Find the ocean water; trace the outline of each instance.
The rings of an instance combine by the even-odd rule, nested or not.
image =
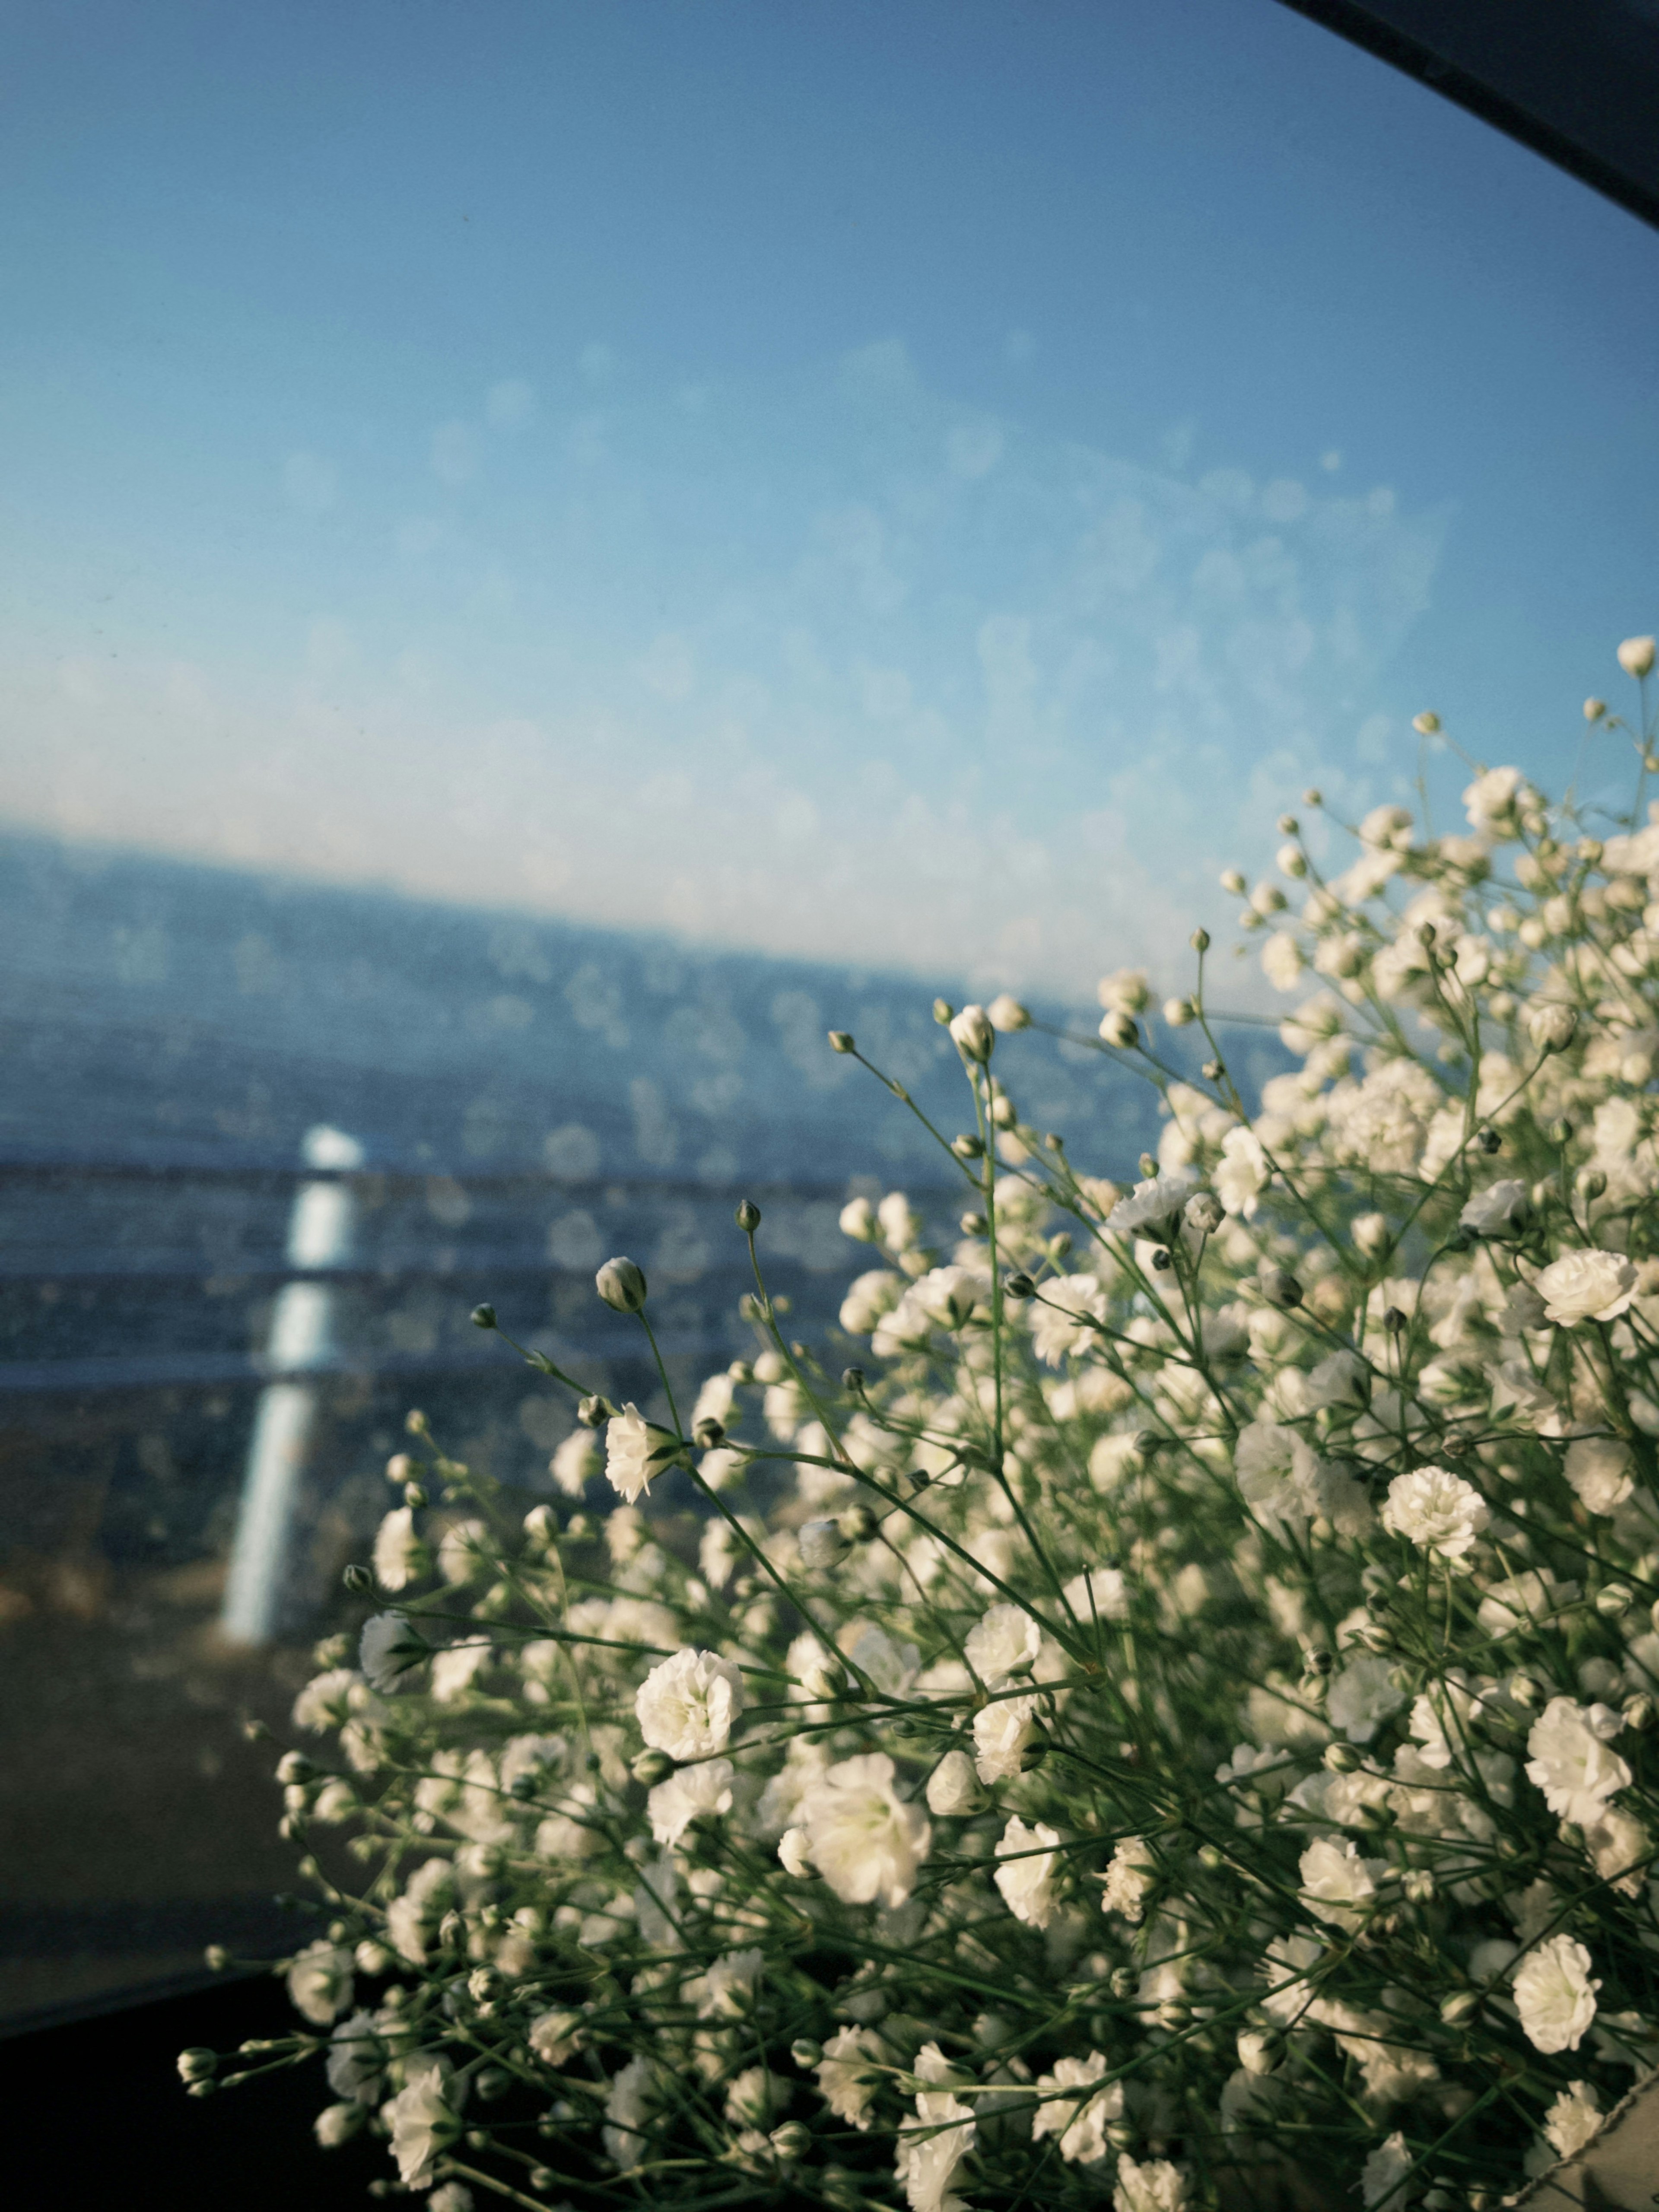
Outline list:
[[[592,1268],[617,1250],[644,1264],[671,1371],[685,1382],[754,1345],[737,1303],[753,1281],[730,1211],[741,1192],[761,1201],[766,1275],[813,1341],[831,1329],[843,1282],[866,1258],[836,1226],[848,1193],[905,1187],[946,1233],[963,1198],[950,1163],[915,1116],[825,1039],[842,1026],[947,1133],[964,1125],[967,1097],[955,1051],[930,1013],[936,985],[429,902],[10,836],[0,848],[0,1425],[15,1437],[55,1422],[107,1463],[94,1541],[112,1555],[187,1559],[224,1544],[234,1505],[307,1130],[330,1124],[362,1146],[352,1252],[333,1279],[334,1349],[326,1364],[336,1419],[317,1474],[319,1493],[360,1522],[379,1494],[349,1492],[417,1395],[507,1479],[533,1487],[569,1416],[466,1316],[486,1297],[520,1341],[556,1352],[600,1389],[652,1395],[641,1338],[593,1297]],[[1034,1031],[1005,1043],[1000,1061],[1029,1116],[1066,1131],[1077,1159],[1124,1175],[1157,1131],[1152,1094],[1086,1046]],[[36,1473],[10,1524],[50,1550],[55,1481]],[[1093,1020],[1050,1007],[1044,1015],[1087,1035]]]

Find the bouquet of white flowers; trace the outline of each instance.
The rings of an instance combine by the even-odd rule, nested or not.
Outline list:
[[[1291,817],[1277,866],[1303,901],[1260,884],[1243,912],[1278,988],[1316,980],[1279,1032],[1295,1065],[1246,1102],[1216,1037],[1200,930],[1195,988],[1152,1016],[1143,976],[1109,977],[1098,1048],[1158,1084],[1168,1125],[1131,1189],[1087,1171],[1018,1110],[1018,1004],[938,1009],[962,1057],[968,1127],[934,1134],[965,1207],[948,1250],[902,1194],[848,1205],[842,1225],[876,1257],[841,1310],[859,1364],[791,1342],[765,1283],[765,1226],[745,1201],[757,1348],[683,1403],[616,1408],[529,1354],[582,1401],[555,1471],[569,1502],[510,1524],[501,1490],[441,1453],[417,1414],[372,1567],[378,1601],[356,1657],[337,1640],[295,1707],[296,1729],[338,1747],[284,1755],[288,1831],[347,1826],[358,1894],[305,1861],[330,1924],[287,1968],[306,2032],[266,2057],[326,2063],[322,2142],[382,2134],[404,2186],[454,2212],[483,2190],[521,2205],[1115,2206],[1115,2212],[1297,2203],[1495,2208],[1577,2148],[1659,2053],[1654,1699],[1659,1693],[1659,807],[1642,812],[1653,732],[1643,703],[1632,811],[1602,834],[1503,767],[1474,774],[1465,834],[1436,836],[1394,805],[1360,822],[1352,865],[1327,880]],[[700,1539],[653,1518],[652,1483],[684,1468],[705,1503]],[[598,1294],[652,1333],[646,1279],[625,1259],[600,1271]],[[1186,1080],[1160,1030],[1198,1026],[1212,1056]],[[603,1439],[609,1514],[580,1510]],[[184,2070],[201,2093],[225,2077],[196,2051]],[[1645,688],[1651,641],[1620,649]]]

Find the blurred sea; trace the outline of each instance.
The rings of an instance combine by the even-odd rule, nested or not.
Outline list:
[[[0,853],[0,1431],[11,1436],[47,1408],[63,1432],[98,1445],[100,1547],[193,1556],[222,1540],[276,1292],[305,1132],[328,1123],[362,1145],[353,1250],[335,1274],[335,1475],[381,1449],[412,1395],[446,1407],[463,1439],[510,1480],[532,1485],[570,1418],[502,1349],[466,1325],[471,1304],[489,1297],[517,1338],[574,1363],[595,1388],[650,1396],[638,1329],[597,1304],[592,1270],[615,1251],[646,1266],[663,1348],[686,1382],[755,1346],[737,1304],[752,1281],[730,1208],[740,1192],[760,1200],[768,1285],[789,1297],[801,1337],[821,1341],[863,1254],[836,1225],[848,1192],[906,1187],[949,1244],[964,1192],[917,1117],[825,1039],[844,1027],[946,1134],[970,1123],[959,1060],[930,1009],[937,984],[453,907],[10,836]],[[1079,1165],[1123,1179],[1157,1133],[1154,1094],[1086,1043],[1036,1030],[1003,1041],[997,1064],[1027,1119],[1064,1130]],[[1096,1013],[1037,1008],[1044,1019],[1091,1037]],[[28,1524],[40,1486],[30,1476],[12,1504]]]

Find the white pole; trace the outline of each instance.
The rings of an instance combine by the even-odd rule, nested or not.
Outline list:
[[[289,1568],[301,1481],[311,1449],[318,1400],[314,1382],[286,1379],[271,1381],[261,1392],[255,1417],[221,1620],[222,1631],[229,1640],[247,1644],[268,1644],[277,1631]],[[282,1287],[274,1307],[266,1350],[267,1364],[281,1376],[304,1376],[313,1373],[332,1352],[333,1290],[326,1283],[290,1281]],[[349,1183],[331,1180],[301,1184],[290,1218],[286,1258],[294,1268],[317,1269],[342,1266],[351,1256],[355,1227],[355,1196]],[[320,1125],[307,1133],[301,1151],[307,1166],[348,1171],[363,1165],[363,1149],[356,1139]]]

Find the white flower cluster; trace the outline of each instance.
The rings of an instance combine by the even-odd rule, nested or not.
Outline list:
[[[1201,1076],[1172,1079],[1144,975],[1108,978],[1101,1046],[1157,1081],[1167,1119],[1157,1159],[1085,1173],[1017,1106],[1018,1006],[941,1010],[963,1063],[967,1127],[939,1154],[962,1229],[938,1244],[920,1200],[852,1201],[842,1227],[875,1253],[841,1311],[859,1366],[790,1344],[759,1300],[755,1352],[705,1382],[690,1407],[583,1407],[607,1433],[608,1516],[583,1508],[597,1454],[562,1450],[559,1504],[515,1526],[490,1483],[435,1454],[374,1548],[386,1607],[302,1693],[283,1776],[289,1832],[349,1823],[365,1882],[289,1968],[295,2006],[328,2045],[324,2141],[378,2129],[411,2188],[464,2171],[572,2203],[803,2202],[939,2212],[1036,2203],[1182,2212],[1291,2194],[1311,2205],[1496,2205],[1584,2142],[1659,2051],[1659,1764],[1650,1747],[1659,1671],[1659,812],[1592,830],[1504,768],[1470,783],[1467,835],[1431,836],[1394,805],[1358,824],[1358,858],[1331,876],[1325,834],[1281,824],[1286,894],[1258,885],[1245,923],[1274,916],[1266,971],[1304,999],[1281,1030],[1287,1065],[1245,1099],[1200,984],[1164,1012],[1209,1052]],[[705,1516],[690,1540],[648,1486],[669,1474]],[[611,1261],[612,1302],[651,1325],[644,1276]]]

